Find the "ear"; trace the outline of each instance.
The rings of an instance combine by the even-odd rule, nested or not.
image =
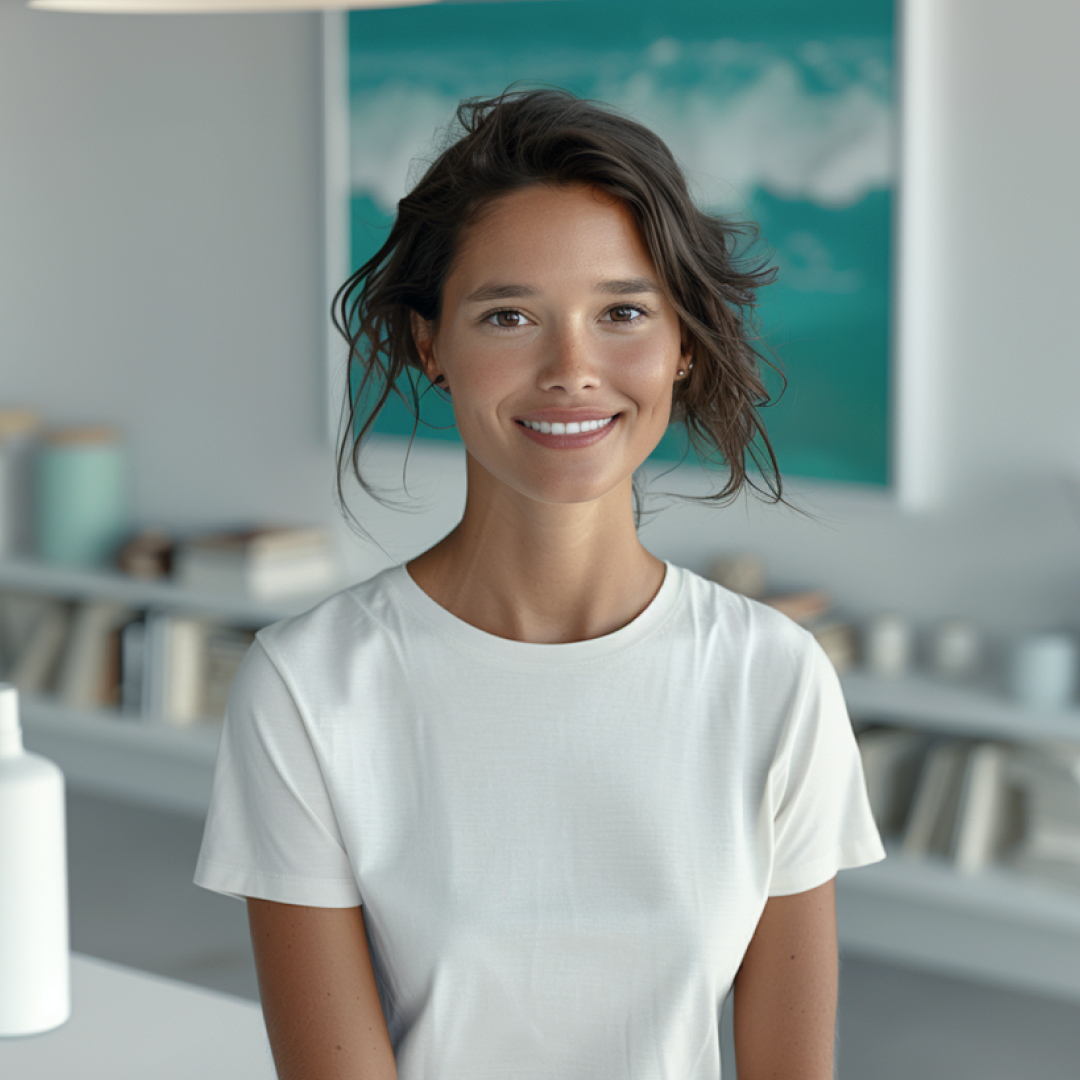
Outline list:
[[[434,337],[435,333],[434,322],[422,318],[417,312],[413,311],[410,316],[412,334],[422,368],[429,381],[434,382],[439,375],[443,374],[435,358],[434,351]]]
[[[696,349],[695,342],[684,326],[681,332],[680,357],[679,368],[688,373],[691,369],[694,360]]]

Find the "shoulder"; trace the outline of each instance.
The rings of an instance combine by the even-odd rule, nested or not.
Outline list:
[[[401,567],[393,567],[328,596],[303,613],[281,619],[256,631],[256,640],[283,674],[287,671],[314,673],[331,668],[337,668],[359,649],[373,643],[385,643],[390,631],[400,618],[398,597],[392,581]]]
[[[814,635],[786,615],[764,603],[743,596],[688,571],[684,571],[680,651],[692,656],[692,680],[699,685],[717,685],[731,702],[745,702],[765,728],[783,726],[791,716],[803,710],[808,702],[822,696],[839,697],[840,691],[835,670]]]
[[[740,655],[755,667],[762,665],[799,666],[816,663],[821,649],[813,635],[786,615],[765,603],[743,596],[686,569],[680,569],[682,580],[682,603],[684,614],[689,620],[687,627],[694,635],[707,637],[713,647],[722,649],[726,656]]]

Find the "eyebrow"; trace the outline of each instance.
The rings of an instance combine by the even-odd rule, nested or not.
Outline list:
[[[485,284],[465,298],[465,302],[469,303],[525,297],[535,297],[539,292],[532,286],[520,284]],[[610,279],[596,285],[596,292],[612,295],[636,295],[644,293],[660,294],[662,289],[650,278]]]

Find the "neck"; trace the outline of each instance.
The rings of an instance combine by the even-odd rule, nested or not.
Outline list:
[[[504,488],[493,490],[471,482],[462,521],[447,537],[408,565],[409,574],[436,602],[464,621],[497,636],[528,642],[555,643],[585,640],[616,631],[637,616],[651,602],[663,580],[665,566],[639,543],[633,518],[631,481],[598,500],[580,504],[547,504],[528,499]]]

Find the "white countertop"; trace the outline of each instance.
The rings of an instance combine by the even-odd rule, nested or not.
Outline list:
[[[17,1038],[0,1038],[0,1076],[8,1080],[275,1080],[276,1076],[260,1007],[251,1001],[78,954],[72,954],[72,1014],[67,1023],[47,1033]]]

